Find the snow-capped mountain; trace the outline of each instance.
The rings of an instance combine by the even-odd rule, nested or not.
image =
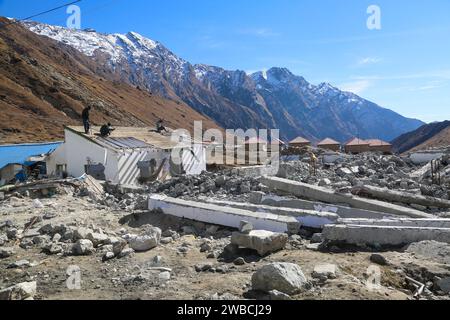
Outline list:
[[[25,22],[24,25],[33,32],[53,39],[71,47],[96,60],[98,64],[113,70],[119,79],[169,98],[181,99],[196,110],[210,117],[225,128],[280,128],[282,137],[288,139],[301,135],[314,140],[330,137],[342,141],[356,135],[365,138],[378,138],[390,140],[423,124],[420,120],[408,119],[348,92],[344,92],[326,83],[315,86],[284,68],[273,68],[267,71],[248,75],[243,71],[230,71],[217,67],[205,65],[193,65],[177,56],[160,43],[144,37],[134,32],[126,34],[103,34],[90,30],[86,31],[74,30],[32,22]]]

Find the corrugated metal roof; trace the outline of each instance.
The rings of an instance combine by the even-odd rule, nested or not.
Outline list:
[[[118,138],[112,137],[99,137],[98,136],[97,141],[103,144],[105,144],[113,148],[118,149],[130,149],[145,148],[149,148],[152,146],[142,141],[132,137],[116,137]]]
[[[54,143],[40,143],[30,144],[8,145],[0,145],[0,169],[10,163],[24,164],[30,156],[39,156],[43,154],[47,154],[53,151],[59,147],[63,142],[56,142]]]

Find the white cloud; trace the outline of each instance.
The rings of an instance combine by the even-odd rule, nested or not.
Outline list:
[[[351,92],[358,95],[362,93],[368,89],[373,84],[368,80],[362,80],[358,81],[352,82],[342,84],[338,86],[341,90],[349,92]]]
[[[249,29],[244,29],[238,30],[238,33],[243,35],[247,35],[259,37],[271,37],[280,36],[281,34],[274,31],[268,28],[253,28]]]
[[[357,65],[359,66],[363,66],[367,65],[376,64],[382,61],[382,59],[375,57],[366,57],[358,60]]]

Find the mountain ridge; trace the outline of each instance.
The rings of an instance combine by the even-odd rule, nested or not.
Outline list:
[[[239,70],[233,71],[214,66],[199,64],[193,65],[173,53],[159,42],[146,38],[135,32],[124,34],[102,34],[90,31],[71,30],[61,27],[47,25],[35,22],[24,22],[25,26],[37,34],[49,37],[71,46],[96,60],[99,64],[112,69],[118,80],[139,86],[169,99],[180,99],[197,111],[213,119],[224,128],[261,129],[281,128],[281,137],[289,140],[301,135],[313,141],[317,141],[327,137],[343,141],[355,136],[363,138],[380,138],[388,141],[404,133],[415,129],[424,124],[419,120],[406,118],[390,110],[381,107],[352,93],[344,92],[329,84],[312,85],[302,77],[295,75],[285,68],[273,68],[264,73],[267,80],[261,72],[249,75]]]

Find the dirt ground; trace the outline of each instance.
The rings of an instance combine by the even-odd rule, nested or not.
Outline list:
[[[101,249],[89,256],[75,256],[62,254],[48,255],[37,247],[22,250],[19,246],[20,241],[7,241],[0,248],[14,247],[15,255],[0,260],[0,289],[22,282],[37,281],[36,300],[114,300],[159,299],[163,300],[194,299],[215,299],[222,297],[229,299],[259,298],[251,289],[251,280],[253,273],[266,264],[272,262],[287,262],[299,264],[312,287],[293,299],[334,300],[399,300],[412,299],[412,288],[405,279],[406,273],[434,270],[441,274],[450,273],[450,268],[437,262],[400,251],[381,252],[390,265],[379,266],[381,273],[381,287],[374,290],[368,289],[369,267],[374,265],[370,260],[371,252],[337,249],[332,252],[321,252],[305,248],[310,240],[291,238],[285,250],[263,258],[248,250],[242,250],[237,254],[247,262],[243,265],[235,265],[232,260],[219,257],[207,258],[212,251],[221,252],[230,242],[231,230],[224,229],[216,230],[212,236],[201,237],[188,234],[183,235],[182,228],[190,223],[161,214],[143,211],[129,212],[114,211],[87,198],[75,197],[70,194],[40,200],[45,207],[39,209],[33,208],[33,200],[25,198],[0,202],[0,223],[8,221],[21,228],[34,217],[45,217],[32,228],[38,228],[48,223],[91,228],[109,235],[118,235],[128,233],[139,233],[139,228],[146,224],[150,224],[164,231],[170,229],[180,232],[180,237],[169,244],[162,244],[147,252],[132,254],[126,257],[103,261]],[[321,281],[311,278],[314,267],[321,264],[334,264],[339,268],[336,279]],[[81,288],[72,290],[67,288],[67,271],[70,266],[79,266],[81,273]],[[32,266],[9,268],[10,264],[21,260],[28,260]],[[170,280],[159,278],[164,269],[159,268],[170,268]],[[211,250],[202,253],[201,246],[206,242],[210,244]],[[195,267],[208,265],[207,271],[197,272]],[[210,227],[191,223],[197,230]],[[423,298],[438,299],[433,294]]]

